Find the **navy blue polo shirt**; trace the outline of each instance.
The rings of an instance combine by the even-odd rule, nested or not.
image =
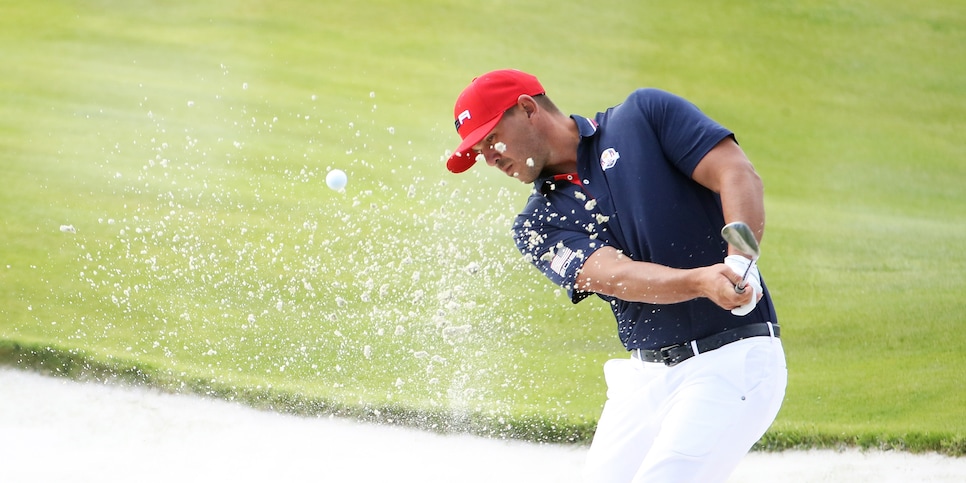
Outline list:
[[[513,224],[514,241],[524,256],[554,282],[567,290],[574,304],[590,295],[573,287],[584,260],[602,246],[613,246],[635,261],[647,261],[675,268],[694,268],[723,262],[728,246],[719,234],[724,222],[719,196],[691,179],[695,167],[716,144],[733,134],[681,97],[656,89],[641,89],[632,93],[623,103],[595,116],[594,120],[574,115],[580,134],[576,176],[554,176],[537,179],[534,192]],[[597,294],[609,303],[615,315],[620,339],[627,349],[656,349],[701,338],[735,327],[761,322],[778,322],[767,287],[755,310],[743,317],[735,316],[704,297],[676,304],[655,304],[632,302]]]

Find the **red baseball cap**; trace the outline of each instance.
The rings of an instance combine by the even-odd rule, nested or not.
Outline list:
[[[491,131],[502,118],[503,114],[517,103],[519,96],[524,95],[534,96],[545,94],[545,90],[535,76],[514,69],[505,69],[492,71],[475,78],[463,91],[457,99],[454,110],[455,126],[462,139],[456,151],[447,161],[447,168],[454,173],[464,172],[475,164],[477,155],[471,148],[478,143]]]

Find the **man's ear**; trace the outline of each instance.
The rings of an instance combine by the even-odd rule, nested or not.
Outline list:
[[[529,95],[523,94],[518,97],[517,104],[521,106],[524,110],[529,118],[538,110],[538,106],[535,100]]]

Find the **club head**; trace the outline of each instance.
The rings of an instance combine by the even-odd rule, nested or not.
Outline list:
[[[744,222],[737,221],[729,223],[722,228],[721,235],[725,241],[741,252],[756,259],[760,256],[760,248],[758,243],[751,228]]]

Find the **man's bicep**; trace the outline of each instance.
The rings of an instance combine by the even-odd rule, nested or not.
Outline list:
[[[755,176],[754,168],[743,151],[733,138],[729,137],[722,140],[704,156],[695,168],[692,174],[692,179],[702,185],[719,194],[725,185],[733,181],[728,177],[741,176]]]
[[[606,295],[615,295],[619,287],[615,286],[616,275],[626,264],[633,261],[615,248],[610,246],[603,246],[588,256],[579,270],[575,283],[576,289],[582,292],[595,293]]]

